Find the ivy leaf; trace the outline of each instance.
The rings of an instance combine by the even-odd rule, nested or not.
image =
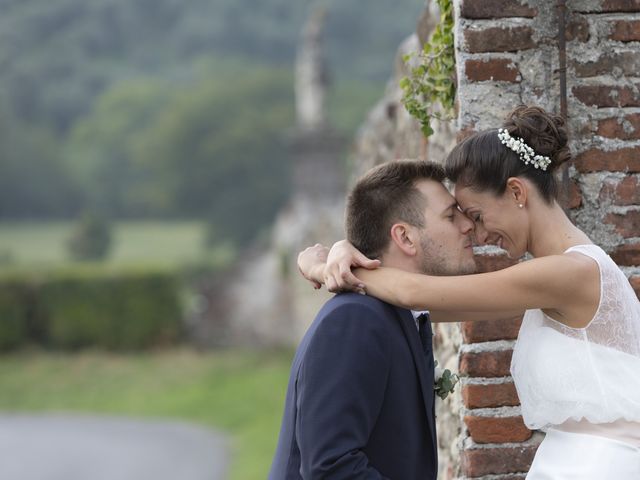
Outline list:
[[[431,119],[449,120],[454,117],[455,94],[456,88],[455,81],[455,55],[453,30],[454,26],[452,0],[437,0],[441,14],[440,20],[433,32],[428,42],[424,44],[421,52],[418,56],[419,65],[411,67],[411,74],[401,79],[399,85],[404,92],[402,101],[408,113],[420,122],[422,134],[426,137],[433,135],[434,131],[431,125]],[[414,57],[414,53],[402,56],[406,65]],[[434,104],[440,104],[442,113],[438,110],[434,110]]]

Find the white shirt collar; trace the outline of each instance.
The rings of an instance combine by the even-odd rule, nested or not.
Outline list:
[[[429,311],[427,310],[421,311],[417,311],[411,310],[411,312],[415,320],[422,314],[429,314]]]
[[[418,321],[418,317],[423,314],[429,314],[429,312],[428,310],[420,311],[415,311],[411,310],[411,312],[413,316],[416,327],[417,328],[419,328]]]

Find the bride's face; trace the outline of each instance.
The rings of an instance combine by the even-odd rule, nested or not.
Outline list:
[[[526,217],[522,209],[516,201],[507,193],[498,196],[491,192],[478,192],[469,187],[455,185],[455,197],[462,211],[474,222],[476,242],[481,245],[491,244],[506,250],[510,258],[519,258],[527,252],[527,226]]]

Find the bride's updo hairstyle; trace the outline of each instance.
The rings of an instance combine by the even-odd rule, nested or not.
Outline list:
[[[480,192],[489,190],[499,196],[505,192],[507,180],[511,177],[525,177],[536,185],[542,197],[550,204],[557,198],[558,188],[554,173],[562,164],[571,158],[567,143],[568,137],[562,117],[547,112],[539,107],[522,105],[513,110],[507,117],[502,127],[508,131],[511,137],[521,139],[539,155],[549,157],[551,163],[545,170],[537,169],[531,164],[527,164],[513,151],[502,143],[498,135],[498,129],[491,129],[470,136],[454,147],[446,159],[445,166],[447,177],[453,182]]]

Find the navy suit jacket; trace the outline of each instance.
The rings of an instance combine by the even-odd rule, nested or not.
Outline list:
[[[430,341],[428,353],[423,352],[415,322],[410,311],[394,307],[375,298],[351,293],[335,296],[324,305],[304,337],[293,360],[279,442],[268,480],[315,479],[344,479],[436,480],[437,475],[437,447],[435,431],[433,357]]]

